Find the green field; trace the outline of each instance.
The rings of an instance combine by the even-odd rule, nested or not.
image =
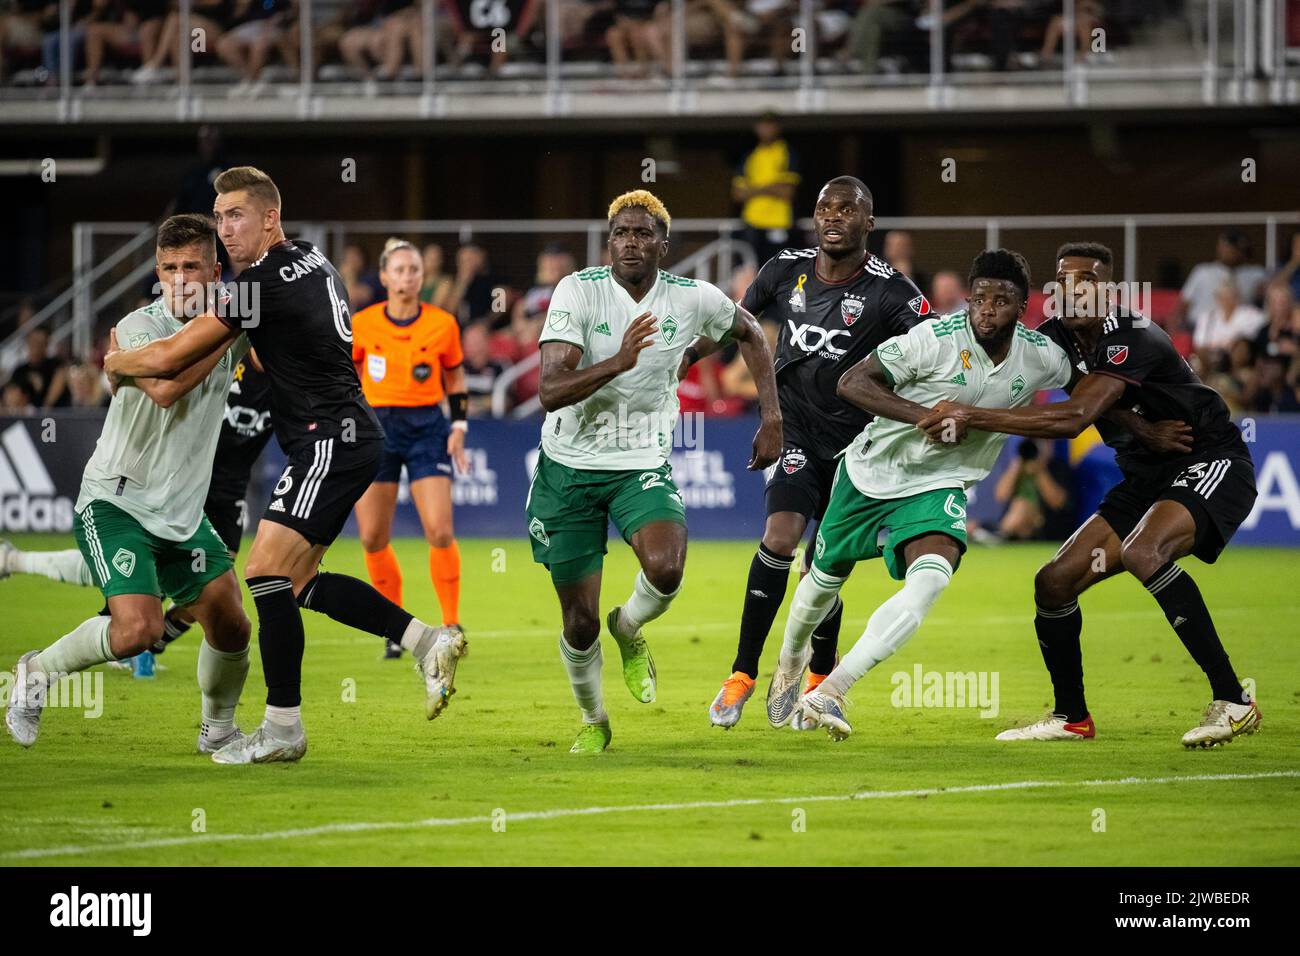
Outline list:
[[[1178,741],[1207,704],[1207,685],[1148,595],[1129,578],[1113,580],[1085,598],[1084,654],[1098,739],[1070,744],[1002,744],[993,735],[1048,709],[1051,695],[1031,626],[1031,580],[1050,549],[1034,546],[974,550],[913,643],[854,688],[851,740],[834,745],[822,734],[769,729],[762,709],[766,672],[740,726],[728,733],[709,727],[706,710],[731,662],[750,543],[692,543],[683,595],[666,616],[646,629],[659,669],[659,702],[641,706],[623,688],[614,647],[606,647],[606,695],[614,730],[613,746],[599,759],[568,754],[578,719],[557,650],[558,610],[545,573],[531,563],[527,541],[464,541],[463,618],[471,644],[450,710],[432,724],[423,718],[423,688],[409,663],[380,660],[380,642],[307,611],[304,711],[311,751],[300,764],[221,768],[193,751],[199,705],[194,680],[196,638],[188,636],[159,659],[167,667],[151,682],[111,669],[104,674],[102,716],[94,720],[71,708],[47,708],[40,740],[30,751],[0,739],[0,862],[10,865],[439,864],[1062,864],[1223,865],[1300,863],[1300,653],[1295,551],[1234,549],[1213,569],[1190,561],[1240,675],[1255,679],[1264,719],[1261,733],[1210,751],[1185,752]],[[17,575],[0,583],[0,659],[7,668],[25,650],[44,646],[99,609],[97,592]],[[976,708],[892,706],[893,674],[923,671],[997,673],[1000,711],[982,718]],[[846,587],[845,641],[856,637],[874,606],[895,587],[878,563],[861,567]],[[422,541],[401,541],[410,610],[437,620]],[[630,550],[615,542],[606,565],[605,607],[625,598],[634,568]],[[260,720],[263,688],[257,651],[238,721],[249,730]],[[328,569],[364,576],[359,545],[346,539],[330,555]],[[67,547],[71,538],[15,537],[19,547]],[[783,612],[763,660],[774,663]]]

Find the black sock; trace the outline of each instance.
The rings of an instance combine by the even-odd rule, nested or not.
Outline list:
[[[1171,560],[1142,583],[1153,596],[1192,657],[1209,679],[1214,699],[1245,703],[1241,685],[1218,636],[1209,612],[1194,579]]]
[[[322,613],[350,627],[375,634],[395,643],[400,642],[413,616],[384,596],[370,584],[346,575],[321,572],[301,590],[298,603],[303,607]]]
[[[171,607],[164,616],[164,631],[161,641],[164,645],[169,644],[179,638],[190,629],[191,624],[180,618],[181,609],[177,607]]]
[[[737,654],[732,669],[743,672],[757,680],[759,658],[777,613],[784,599],[793,556],[780,556],[760,543],[758,551],[752,560],[746,586]]]
[[[1080,640],[1082,618],[1077,601],[1064,608],[1056,609],[1036,608],[1034,624],[1043,658],[1052,680],[1055,697],[1054,713],[1063,714],[1070,723],[1082,721],[1088,714],[1084,692]]]
[[[812,653],[809,665],[810,673],[825,676],[835,668],[838,639],[842,618],[843,602],[837,597],[834,607],[815,629],[811,639]]]
[[[301,675],[304,646],[304,631],[299,607],[294,596],[290,579],[283,576],[260,576],[246,579],[246,583],[253,596],[258,615],[258,640],[267,690],[267,705],[281,707],[295,707],[301,705]]]

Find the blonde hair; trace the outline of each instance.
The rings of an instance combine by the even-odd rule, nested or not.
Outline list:
[[[242,166],[229,168],[217,176],[213,183],[215,191],[220,194],[243,190],[265,207],[281,209],[281,198],[278,189],[269,175],[253,166]]]
[[[379,268],[381,272],[385,270],[391,254],[402,249],[408,249],[416,254],[423,267],[423,258],[412,242],[398,237],[390,237],[386,241],[379,258]]]
[[[624,193],[615,198],[609,207],[607,219],[611,221],[620,212],[629,207],[643,207],[647,213],[662,224],[666,235],[670,232],[671,217],[661,200],[649,191],[640,189]]]

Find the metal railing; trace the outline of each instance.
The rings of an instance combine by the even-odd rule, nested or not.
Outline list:
[[[721,90],[700,76],[702,61],[692,60],[686,25],[686,0],[669,0],[666,76],[620,80],[603,66],[584,77],[578,67],[599,61],[566,59],[560,0],[548,0],[530,35],[541,34],[540,63],[532,60],[480,83],[465,77],[463,65],[439,64],[439,0],[420,0],[421,64],[407,79],[385,87],[392,96],[411,100],[409,119],[445,116],[449,95],[512,94],[535,116],[574,115],[593,108],[587,93],[610,98],[630,91],[662,95],[662,109],[669,114],[727,110],[725,93],[743,94],[777,91],[792,94],[778,106],[792,113],[816,113],[832,106],[827,95],[836,91],[910,89],[924,94],[907,108],[951,109],[961,87],[986,85],[990,79],[1013,89],[1059,85],[1061,107],[1087,107],[1098,88],[1141,80],[1192,84],[1202,102],[1298,102],[1300,91],[1289,70],[1286,36],[1286,0],[1190,0],[1183,15],[1139,22],[1147,40],[1112,49],[1105,34],[1089,38],[1088,55],[1077,60],[1079,11],[1077,0],[1061,0],[1061,66],[1009,71],[1004,63],[960,70],[942,0],[930,0],[927,15],[902,29],[910,38],[927,37],[928,63],[901,58],[911,71],[893,75],[858,72],[851,55],[826,57],[822,47],[854,37],[843,13],[834,27],[824,17],[837,11],[818,0],[788,0],[792,66],[766,57],[744,60],[742,75]],[[286,94],[232,104],[237,111],[256,106],[260,117],[309,118],[320,115],[330,100],[348,99],[373,106],[375,88],[364,88],[358,100],[356,83],[319,81],[315,39],[321,2],[298,0],[299,66]],[[75,83],[74,0],[60,0],[60,55],[55,102],[59,121],[77,123],[104,101],[124,99],[157,115],[158,96],[121,96],[134,90],[104,86],[90,94]],[[191,24],[193,0],[179,0],[175,84],[164,95],[174,95],[177,120],[214,116],[225,96],[210,96],[196,79]],[[764,45],[770,36],[745,34],[746,46]],[[469,33],[489,36],[488,26],[470,24]],[[1168,39],[1174,31],[1190,34],[1185,44]],[[988,56],[974,49],[960,53],[968,59]],[[106,112],[96,119],[128,118],[125,114]],[[1221,35],[1221,22],[1231,24],[1227,43]],[[992,97],[985,102],[995,107],[1007,98]],[[855,16],[871,16],[865,6]]]

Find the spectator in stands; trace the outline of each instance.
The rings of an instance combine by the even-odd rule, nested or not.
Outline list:
[[[1182,288],[1180,302],[1175,314],[1180,318],[1187,318],[1194,332],[1203,316],[1214,308],[1217,289],[1226,281],[1234,281],[1237,287],[1240,301],[1250,304],[1257,302],[1267,277],[1266,271],[1260,266],[1249,263],[1250,247],[1248,238],[1238,230],[1227,230],[1218,237],[1215,261],[1199,264],[1193,268]]]
[[[743,9],[736,18],[743,35],[742,39],[745,44],[767,41],[767,54],[778,68],[793,52],[792,34],[793,20],[797,4],[794,0],[744,0]],[[819,41],[825,36],[824,29],[819,29]]]
[[[422,63],[423,53],[421,5],[413,0],[361,0],[356,4],[357,14],[352,24],[338,41],[339,51],[345,63],[359,76],[385,82],[394,80],[407,56],[418,69]]]
[[[68,369],[68,385],[72,405],[78,407],[105,407],[110,403],[112,396],[106,379],[100,367],[91,362],[82,362],[70,365]]]
[[[742,204],[741,216],[744,226],[741,237],[752,246],[759,263],[765,263],[789,243],[794,220],[793,203],[800,178],[797,161],[783,137],[778,117],[769,111],[761,116],[754,128],[757,143],[747,156],[732,183],[733,201]]]
[[[744,36],[741,29],[739,10],[728,0],[685,0],[684,23],[687,57],[692,48],[703,46],[714,47],[721,39],[727,62],[727,75],[734,78],[738,75],[744,52]],[[655,10],[654,27],[659,33],[658,47],[664,55],[662,62],[665,72],[671,72],[672,25],[672,3],[662,1]]]
[[[1084,61],[1091,49],[1093,31],[1101,27],[1104,21],[1104,4],[1098,0],[1075,0],[1075,38],[1078,49],[1075,55],[1078,61]],[[1056,51],[1063,38],[1065,21],[1063,16],[1059,13],[1052,16],[1048,23],[1040,55],[1041,60],[1044,64],[1056,57]]]
[[[0,407],[6,414],[17,415],[25,415],[34,413],[35,409],[32,405],[26,392],[19,383],[11,380],[4,385]]]
[[[1289,259],[1271,281],[1272,285],[1281,284],[1288,288],[1293,299],[1300,301],[1300,229],[1291,236]]]
[[[922,11],[922,4],[914,0],[862,0],[844,48],[845,54],[856,56],[865,74],[872,75],[878,71],[885,38],[889,35],[915,29],[916,18]]]
[[[70,402],[68,387],[66,362],[56,356],[49,354],[49,331],[39,327],[29,332],[26,338],[27,361],[14,369],[10,381],[17,384],[24,392],[30,405],[43,410],[55,407],[66,407]]]
[[[505,364],[492,356],[489,330],[485,321],[469,323],[462,329],[461,338],[466,389],[469,396],[469,412],[471,416],[490,415],[492,395],[498,378],[505,370]]]
[[[576,266],[574,257],[558,244],[550,244],[544,248],[537,258],[536,263],[534,283],[516,303],[514,308],[521,309],[530,318],[544,317],[555,287],[563,277],[575,271]]]
[[[502,297],[493,296],[497,285],[490,275],[489,263],[486,251],[476,243],[471,242],[459,247],[456,259],[456,274],[445,308],[457,316],[462,326],[476,319],[490,316],[494,329],[508,323],[508,317]],[[494,310],[494,305],[501,307]]]
[[[0,0],[0,80],[8,77],[8,61],[15,53],[22,57],[36,56],[41,49],[43,34],[43,15],[48,5],[46,0]]]
[[[669,54],[654,20],[655,9],[659,0],[613,0],[613,23],[606,29],[605,40],[617,73],[630,78],[645,77],[653,65],[669,64]]]
[[[1062,510],[1068,499],[1068,492],[1052,474],[1049,467],[1051,444],[1030,439],[1020,439],[1016,455],[998,478],[994,490],[996,500],[1007,505],[998,527],[1000,537],[1015,540],[1029,540],[1037,537],[1045,522],[1048,512]],[[1042,454],[1044,449],[1048,452],[1046,457]]]
[[[897,271],[902,273],[912,280],[919,288],[924,289],[929,284],[927,275],[914,270],[914,245],[911,233],[895,229],[886,233],[884,240],[881,257]]]
[[[1261,355],[1257,362],[1257,374],[1253,386],[1243,398],[1246,411],[1268,414],[1300,414],[1300,360],[1293,356],[1289,357],[1280,355]]]
[[[1280,355],[1288,358],[1300,354],[1300,307],[1287,285],[1271,285],[1265,297],[1265,313],[1267,324],[1261,331],[1256,341],[1257,348],[1262,355]]]
[[[1230,349],[1235,342],[1242,339],[1253,340],[1267,324],[1268,320],[1260,309],[1241,301],[1237,285],[1231,281],[1226,281],[1216,290],[1215,297],[1216,304],[1197,324],[1194,331],[1193,344],[1198,351]]]
[[[262,69],[272,51],[277,49],[288,66],[297,67],[297,48],[290,42],[292,35],[289,28],[293,19],[293,3],[289,0],[233,0],[233,8],[229,22],[229,28],[217,45],[217,53],[222,60],[239,74],[241,83],[232,91],[232,95],[251,95],[256,92]]]
[[[384,294],[377,273],[371,273],[368,268],[368,258],[364,249],[358,243],[349,243],[344,248],[338,263],[337,269],[346,286],[350,310],[354,313],[376,301]]]
[[[169,62],[176,67],[179,45],[180,16],[178,11],[172,10],[164,21],[157,44],[151,56],[143,61],[141,66],[132,76],[132,82],[139,85],[157,84],[162,78],[162,70]],[[191,31],[200,30],[203,43],[203,52],[215,53],[229,21],[230,8],[227,0],[193,0],[188,24]]]
[[[435,243],[429,243],[424,246],[422,253],[424,282],[419,295],[420,300],[446,310],[445,302],[453,282],[452,277],[444,271],[444,254],[441,246]]]
[[[56,3],[47,3],[42,21],[43,30],[41,66],[47,86],[59,83],[62,47],[60,5]],[[86,28],[90,21],[92,10],[92,0],[73,0],[70,12],[69,46],[73,71],[83,58]]]
[[[94,87],[98,82],[106,54],[110,51],[121,59],[132,59],[139,65],[154,55],[167,11],[167,0],[134,0],[128,4],[125,0],[95,0],[92,16],[85,29],[86,87]]]
[[[931,281],[928,297],[933,311],[939,316],[956,311],[964,306],[967,295],[964,279],[956,272],[942,271],[935,274]]]

